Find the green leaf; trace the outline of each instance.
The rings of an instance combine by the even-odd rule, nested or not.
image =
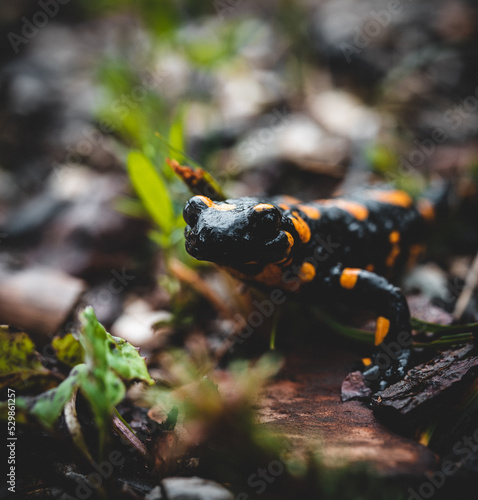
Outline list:
[[[109,345],[106,331],[97,319],[92,307],[87,307],[81,315],[82,327],[80,340],[84,349],[87,371],[80,374],[80,390],[89,402],[94,415],[99,435],[99,458],[102,459],[108,443],[110,420],[116,404],[124,397],[125,387],[118,375],[109,369],[107,352]]]
[[[454,334],[474,332],[478,332],[478,323],[473,323],[457,325],[442,325],[440,324],[427,322],[415,317],[410,317],[411,325],[413,329],[429,332],[452,335]]]
[[[169,135],[168,139],[171,146],[170,149],[170,156],[179,151],[181,152],[185,150],[184,143],[184,110],[180,108],[177,112],[169,131]],[[177,161],[181,163],[185,158],[183,153],[179,153],[179,158],[178,156]]]
[[[107,337],[105,328],[98,321],[92,307],[88,307],[81,313],[82,327],[80,341],[85,353],[85,361],[90,371],[105,372],[108,368],[107,362],[106,345]]]
[[[30,413],[33,415],[44,425],[51,428],[59,417],[65,405],[71,397],[75,388],[79,385],[82,374],[87,371],[86,365],[82,364],[76,366],[71,372],[67,379],[55,388],[43,393],[36,397],[31,399],[29,404],[27,397],[27,406],[30,406]]]
[[[84,361],[84,351],[79,340],[75,338],[73,334],[69,333],[63,337],[55,337],[51,343],[58,359],[60,361],[67,365],[72,367],[81,363]]]
[[[104,328],[99,322],[96,317],[92,307],[87,307],[82,314],[83,320],[82,341],[85,348],[86,360],[90,367],[103,371],[107,369],[114,370],[124,381],[132,381],[137,380],[145,382],[149,384],[154,384],[154,380],[150,377],[144,360],[134,346],[125,340],[111,335]]]
[[[98,442],[98,455],[100,459],[104,458],[106,450],[108,446],[110,425],[115,406],[124,398],[126,390],[124,385],[120,378],[110,370],[108,370],[100,377],[90,371],[81,374],[80,381],[80,390],[89,402],[94,415],[99,437]]]
[[[79,382],[80,390],[89,402],[94,414],[99,433],[99,454],[102,459],[107,444],[111,419],[116,405],[124,398],[126,390],[123,380],[129,381],[140,380],[150,384],[155,383],[149,375],[144,361],[134,347],[125,340],[111,336],[98,321],[92,307],[87,307],[81,315],[83,324],[80,338],[85,352],[85,359],[88,370],[80,374]]]
[[[0,329],[0,376],[8,375],[25,370],[31,370],[45,372],[46,370],[41,364],[36,353],[34,343],[26,333],[22,332],[11,332],[8,327],[2,326]]]
[[[109,346],[108,353],[108,365],[124,380],[130,381],[137,380],[142,381],[150,385],[154,385],[154,381],[149,374],[144,360],[140,355],[137,349],[127,341],[118,337],[114,337],[107,333]]]
[[[82,364],[75,367],[70,374],[69,377],[56,387],[44,392],[37,396],[32,397],[18,396],[15,401],[16,419],[17,423],[29,423],[33,421],[41,423],[45,428],[51,428],[59,417],[65,405],[72,395],[74,390],[79,385],[79,376],[82,371],[86,371],[86,365]],[[6,419],[6,402],[0,402],[0,419]]]
[[[148,158],[140,152],[133,151],[128,155],[127,166],[130,179],[137,193],[145,207],[153,219],[164,232],[169,234],[173,228],[174,213],[171,200],[167,189],[162,179]]]
[[[2,326],[0,328],[0,389],[8,387],[15,389],[23,389],[39,383],[41,385],[51,387],[51,372],[41,364],[33,342],[27,334],[23,332],[11,332],[8,327]]]
[[[410,321],[413,329],[440,334],[443,336],[437,340],[433,340],[429,342],[413,342],[413,347],[438,347],[456,345],[473,341],[473,336],[478,330],[478,323],[474,323],[461,325],[443,325],[426,322],[411,316]],[[341,335],[359,342],[367,344],[373,344],[374,340],[374,332],[344,325],[335,320],[322,309],[314,311],[315,316],[322,322]]]

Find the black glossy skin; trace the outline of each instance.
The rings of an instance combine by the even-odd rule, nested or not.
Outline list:
[[[376,382],[378,368],[373,366],[368,372],[370,384],[377,389],[403,376],[408,359],[411,336],[408,305],[400,290],[387,281],[384,275],[391,276],[404,265],[425,237],[434,214],[431,204],[424,201],[418,207],[403,191],[363,190],[346,197],[302,203],[288,197],[261,199],[249,197],[229,200],[216,203],[204,197],[196,196],[190,199],[184,210],[184,218],[188,225],[185,232],[187,252],[197,259],[211,261],[228,268],[231,273],[244,280],[253,282],[263,287],[281,288],[293,294],[304,295],[320,304],[329,301],[337,301],[361,306],[373,310],[389,324],[378,338],[379,352],[396,343],[400,344],[398,353],[387,366],[377,361],[381,383]]]
[[[184,217],[188,225],[186,229],[186,250],[193,256],[199,260],[205,260],[234,267],[240,267],[247,262],[259,260],[265,264],[279,260],[287,247],[287,238],[280,230],[283,212],[280,208],[275,208],[262,212],[256,212],[253,207],[260,203],[259,199],[249,197],[231,200],[216,205],[223,207],[235,205],[233,210],[222,211],[211,207],[206,207],[201,196],[195,196],[189,200],[184,210]]]

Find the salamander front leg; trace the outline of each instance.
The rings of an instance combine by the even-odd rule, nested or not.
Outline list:
[[[410,347],[412,343],[409,308],[405,298],[399,289],[391,284],[384,278],[374,273],[356,268],[345,268],[341,266],[336,266],[330,270],[324,281],[327,291],[332,298],[347,304],[357,305],[374,311],[378,314],[375,335],[375,342],[376,350],[373,356],[371,364],[364,373],[367,384],[375,391],[383,389],[401,379],[406,373],[410,355]]]

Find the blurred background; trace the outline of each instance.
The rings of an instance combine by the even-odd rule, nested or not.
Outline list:
[[[144,348],[153,371],[162,347],[187,345],[190,352],[225,352],[224,341],[235,327],[236,313],[251,311],[250,295],[238,293],[238,283],[189,257],[184,250],[182,208],[191,193],[165,162],[172,157],[184,165],[200,165],[213,175],[228,196],[287,194],[307,200],[331,195],[334,191],[372,182],[394,184],[416,196],[437,178],[453,183],[455,199],[450,216],[443,222],[418,275],[409,282],[408,290],[418,291],[451,314],[478,248],[477,188],[478,174],[478,6],[472,0],[318,0],[162,0],[1,0],[0,13],[0,321],[30,331],[39,346],[47,344],[56,333],[72,329],[78,309],[89,303],[108,330]],[[277,338],[293,350],[295,340],[286,333],[313,329],[292,306],[292,315],[282,318]],[[264,322],[265,337],[248,341],[246,348],[263,352],[273,320]],[[476,293],[462,313],[462,320],[478,322]],[[356,355],[349,355],[345,362],[351,365]]]

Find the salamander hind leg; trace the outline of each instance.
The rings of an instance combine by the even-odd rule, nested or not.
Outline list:
[[[410,347],[412,343],[409,308],[405,298],[399,289],[388,282],[385,278],[374,273],[361,269],[344,267],[339,265],[332,268],[324,280],[328,295],[337,300],[346,304],[357,305],[374,311],[377,315],[377,319],[375,335],[375,351],[372,357],[371,362],[364,372],[366,382],[374,391],[381,390],[403,378],[407,370],[410,356]]]

